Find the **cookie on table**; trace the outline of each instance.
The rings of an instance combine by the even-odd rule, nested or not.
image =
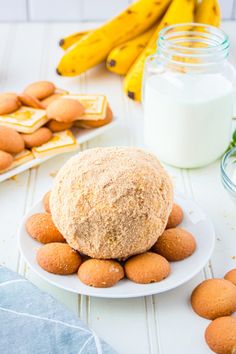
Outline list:
[[[50,104],[57,99],[62,97],[64,95],[68,94],[68,91],[63,89],[57,88],[56,89],[53,94],[42,100],[41,101],[41,102],[45,109],[46,108],[50,105],[48,104]]]
[[[72,127],[73,123],[74,122],[60,122],[53,119],[51,120],[47,123],[47,127],[53,132],[59,132],[65,130],[66,130]]]
[[[80,255],[75,251],[67,244],[63,243],[49,243],[40,248],[37,253],[37,261],[41,268],[48,272],[55,274],[62,275],[67,275],[71,274],[76,273],[82,261]]]
[[[170,265],[168,261],[163,257],[155,253],[148,252],[134,256],[127,260],[124,267],[126,276],[132,281],[142,284],[146,284],[154,282],[158,282],[166,278],[170,273]]]
[[[32,148],[32,152],[35,157],[43,157],[50,156],[62,153],[76,150],[78,148],[78,144],[77,141],[74,136],[70,130],[66,130],[61,132],[53,133],[53,134],[52,138],[46,143],[38,147],[36,147]]]
[[[65,99],[72,99],[76,100],[83,105],[84,109],[82,116],[78,119],[83,120],[89,121],[91,120],[96,121],[103,120],[106,118],[109,113],[107,110],[108,104],[107,97],[103,95],[95,94],[73,94],[69,93],[71,94],[65,95],[62,97]]]
[[[41,146],[41,145],[46,143],[52,138],[52,134],[51,130],[45,127],[42,127],[40,128],[34,132],[29,134],[21,134],[22,137],[27,148],[31,148]]]
[[[103,126],[110,123],[112,121],[113,117],[113,113],[110,107],[108,105],[107,109],[107,113],[105,118],[103,119],[96,119],[98,120],[92,119],[94,120],[88,119],[78,120],[75,125],[78,127],[87,129],[88,128],[95,128]]]
[[[22,105],[38,109],[44,109],[44,107],[42,103],[35,97],[31,95],[24,93],[18,95],[18,98],[22,104]]]
[[[233,269],[229,271],[225,274],[224,279],[225,279],[231,282],[235,285],[236,285],[236,268],[234,269]]]
[[[216,319],[210,323],[206,329],[205,334],[205,338],[206,342],[211,350],[215,353],[224,354],[236,354],[236,318],[228,316],[224,316],[226,317],[221,317]]]
[[[15,154],[19,153],[24,150],[25,144],[24,146],[24,141],[21,135],[16,131],[14,129],[3,126],[0,126],[0,150],[13,154]]]
[[[16,111],[20,108],[21,104],[17,98],[11,97],[4,97],[0,98],[0,115],[3,115],[12,113]]]
[[[12,165],[13,161],[13,156],[10,154],[4,151],[0,150],[0,172],[4,172],[5,171]]]
[[[13,161],[8,167],[3,170],[0,171],[1,173],[6,172],[19,166],[30,161],[34,158],[32,153],[30,150],[24,149],[24,150],[17,154],[11,155],[13,157]]]
[[[81,281],[85,284],[89,286],[100,288],[105,288],[114,286],[116,283],[124,277],[124,271],[121,265],[117,262],[113,260],[90,259],[83,262],[78,271],[78,276]]]
[[[5,93],[1,93],[0,96],[0,100],[7,98],[13,98],[19,101],[18,96],[16,93],[12,92],[3,92]]]
[[[66,242],[62,235],[61,234],[55,226],[49,213],[38,213],[30,216],[26,222],[25,226],[28,233],[32,238],[40,242],[45,244],[55,242]]]
[[[50,213],[51,213],[50,208],[50,203],[49,205],[50,197],[51,192],[49,191],[44,195],[43,200],[43,204],[45,212]]]
[[[191,304],[194,311],[200,316],[208,319],[213,320],[219,317],[231,315],[232,313],[236,311],[236,286],[229,281],[224,279],[209,279],[204,281],[196,287],[192,293],[191,298]]]
[[[82,115],[84,111],[84,107],[83,106],[78,100],[67,98],[59,98],[50,104],[46,109],[46,113],[48,117],[48,118],[56,120],[60,122],[72,122],[78,119]]]
[[[166,229],[156,242],[153,247],[153,251],[163,256],[169,261],[179,261],[184,259],[192,255],[196,248],[196,242],[192,234],[184,229],[178,228],[173,228],[171,229]]]
[[[3,116],[1,114],[0,117],[0,125],[8,127],[22,133],[31,133],[35,131],[42,126],[48,122],[49,120],[46,114],[45,110],[32,108],[32,107],[21,106],[17,111]]]
[[[45,109],[53,102],[58,99],[62,97],[62,94],[60,93],[53,93],[53,94],[42,100],[41,99],[41,103]]]
[[[166,228],[168,229],[170,228],[174,228],[178,226],[183,220],[184,214],[182,209],[178,204],[174,203],[173,206],[172,210],[169,216]]]
[[[23,93],[37,98],[39,100],[41,100],[53,94],[55,90],[55,86],[52,82],[46,81],[39,81],[32,83],[26,87]]]

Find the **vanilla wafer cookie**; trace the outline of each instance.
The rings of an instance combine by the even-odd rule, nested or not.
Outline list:
[[[6,126],[14,129],[19,132],[26,133],[32,133],[49,121],[49,119],[46,115],[45,110],[40,109],[36,109],[29,107],[22,106],[22,107],[15,112],[8,114],[4,115],[0,115],[0,125]]]
[[[53,134],[52,138],[46,143],[38,147],[33,148],[32,151],[35,157],[44,157],[58,154],[75,150],[78,148],[78,144],[74,136],[70,130],[67,130],[59,132]]]

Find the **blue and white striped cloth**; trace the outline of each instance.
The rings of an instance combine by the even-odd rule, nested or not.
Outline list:
[[[115,352],[108,344],[103,341],[90,329],[85,324],[56,301],[54,298],[40,290],[24,278],[6,268],[0,266],[0,353],[5,354],[115,354]]]

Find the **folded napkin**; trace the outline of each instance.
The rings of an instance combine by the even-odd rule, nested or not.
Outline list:
[[[103,341],[79,319],[56,301],[54,298],[40,290],[24,278],[6,268],[0,266],[0,353],[9,354],[108,354],[114,354],[115,352],[110,346]]]

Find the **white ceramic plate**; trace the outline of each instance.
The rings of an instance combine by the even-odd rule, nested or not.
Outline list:
[[[104,126],[98,128],[88,129],[79,129],[75,128],[74,133],[77,141],[79,145],[82,144],[96,137],[105,132],[115,125],[116,124],[118,120],[117,118],[113,118],[112,122]],[[4,173],[0,174],[0,182],[1,182],[10,178],[14,176],[31,168],[41,164],[46,161],[58,155],[57,153],[56,155],[54,155],[42,158],[36,158]]]
[[[181,226],[191,232],[195,237],[197,244],[197,248],[194,254],[190,257],[182,261],[171,263],[171,273],[167,278],[160,282],[142,285],[132,282],[127,279],[121,281],[111,288],[95,288],[84,285],[78,278],[76,274],[67,276],[63,276],[51,274],[45,271],[37,264],[36,257],[36,252],[42,245],[31,238],[27,233],[24,225],[29,216],[35,213],[43,211],[42,201],[38,202],[25,216],[19,229],[18,237],[20,250],[25,260],[32,269],[42,278],[52,284],[66,290],[80,294],[108,298],[124,298],[144,296],[161,293],[179,286],[192,278],[203,268],[210,258],[213,251],[215,240],[215,236],[214,229],[211,222],[198,206],[194,202],[181,197],[176,197],[176,202],[181,205],[184,211],[184,220]]]

